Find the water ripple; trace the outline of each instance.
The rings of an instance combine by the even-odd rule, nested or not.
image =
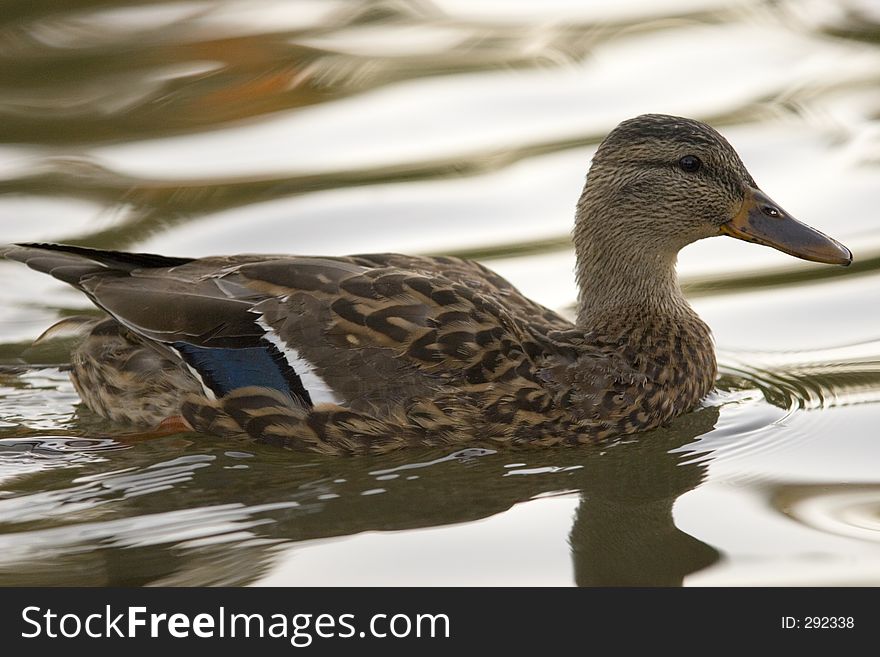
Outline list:
[[[791,352],[756,352],[740,353],[719,352],[721,387],[730,390],[742,390],[754,387],[762,393],[767,402],[792,414],[799,410],[814,410],[880,401],[880,340],[819,350]]]
[[[836,416],[822,411],[854,405],[880,402],[880,340],[811,351],[785,352],[719,352],[719,379],[716,392],[704,401],[704,405],[724,407],[714,430],[705,434],[695,445],[682,447],[680,451],[711,450],[711,457],[705,453],[693,457],[694,462],[723,457],[726,462],[743,459],[750,459],[833,433]],[[742,474],[739,479],[740,483],[762,475]]]
[[[110,502],[119,502],[134,497],[166,490],[191,480],[196,470],[208,466],[216,457],[208,455],[199,455],[156,463],[144,468],[129,468],[73,479],[72,485],[56,490],[44,490],[0,500],[0,526],[5,524],[44,521],[52,519],[66,523],[77,521],[79,514],[86,512],[90,514],[95,508]],[[74,458],[82,458],[83,451],[77,451]],[[62,460],[59,465],[68,466],[69,462]],[[45,470],[45,466],[40,464],[39,470]]]
[[[0,483],[13,478],[59,468],[79,467],[83,465],[96,463],[106,460],[104,454],[109,451],[127,448],[112,439],[97,439],[78,437],[54,436],[42,436],[0,439]]]
[[[781,512],[791,518],[808,526],[827,533],[880,543],[880,484],[836,484],[834,485],[784,485],[777,487],[772,496],[772,503]]]

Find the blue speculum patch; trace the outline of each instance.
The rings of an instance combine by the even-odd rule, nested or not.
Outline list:
[[[250,386],[256,386],[274,389],[311,407],[311,400],[298,375],[289,364],[282,353],[268,341],[261,340],[258,346],[235,348],[212,348],[199,346],[180,341],[172,344],[188,364],[198,372],[206,385],[219,397],[223,396],[236,389]]]

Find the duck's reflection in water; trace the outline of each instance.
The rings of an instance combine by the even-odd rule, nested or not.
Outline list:
[[[472,521],[492,516],[533,498],[563,491],[579,491],[580,500],[569,538],[577,586],[679,586],[686,575],[709,566],[719,558],[718,551],[675,527],[671,510],[676,499],[702,483],[709,460],[705,454],[673,451],[712,430],[718,418],[718,408],[707,408],[678,419],[672,426],[618,444],[579,449],[494,453],[480,458],[459,452],[457,461],[429,460],[429,467],[412,467],[414,459],[404,453],[394,456],[386,466],[378,468],[375,460],[353,459],[328,465],[325,477],[304,482],[313,499],[341,495],[308,513],[309,504],[303,499],[300,507],[285,512],[285,519],[265,527],[264,537],[298,541],[370,531],[404,530]],[[526,462],[525,469],[537,471],[535,475],[505,476],[499,469],[512,462]],[[383,487],[382,495],[362,495],[362,491]],[[375,481],[396,474],[398,478]]]
[[[570,536],[576,584],[580,586],[681,586],[684,576],[712,565],[720,557],[716,550],[676,527],[672,514],[673,505],[677,498],[699,485],[705,476],[708,460],[693,452],[671,452],[713,428],[718,416],[718,408],[707,408],[679,419],[672,428],[658,430],[643,439],[619,446],[591,464],[582,477],[580,502]]]
[[[321,458],[247,444],[234,451],[228,441],[175,437],[107,454],[108,462],[82,465],[82,474],[71,487],[68,474],[51,469],[42,473],[41,495],[12,496],[0,501],[1,536],[0,583],[37,585],[239,585],[255,582],[281,560],[295,555],[300,542],[372,531],[409,530],[468,522],[493,516],[532,498],[576,491],[581,497],[569,537],[576,585],[680,585],[684,577],[717,561],[717,551],[675,527],[672,515],[674,500],[703,481],[708,455],[673,451],[714,428],[719,409],[706,408],[676,420],[670,427],[614,444],[569,449],[508,452],[474,449],[450,453],[405,451],[381,457]],[[179,448],[179,457],[156,463],[156,452],[167,456],[173,441]],[[419,584],[408,575],[405,582],[388,572],[388,584]],[[509,464],[524,463],[515,477]],[[384,494],[363,494],[382,487]]]

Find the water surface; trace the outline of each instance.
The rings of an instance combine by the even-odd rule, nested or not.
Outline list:
[[[247,251],[328,254],[375,251],[458,254],[481,259],[544,304],[571,315],[575,294],[569,233],[588,161],[603,135],[622,119],[644,112],[670,112],[710,121],[728,136],[762,187],[791,213],[851,246],[856,263],[847,269],[813,265],[729,239],[704,240],[681,253],[680,274],[694,306],[714,330],[721,369],[717,389],[699,410],[656,432],[578,449],[515,452],[412,450],[379,457],[327,458],[193,434],[142,440],[82,409],[65,372],[69,343],[31,344],[58,317],[92,311],[80,294],[11,262],[0,266],[0,584],[151,585],[499,584],[554,585],[880,584],[880,285],[880,231],[880,13],[870,0],[591,2],[578,1],[348,0],[154,2],[6,2],[0,23],[0,241],[45,240],[191,256]]]

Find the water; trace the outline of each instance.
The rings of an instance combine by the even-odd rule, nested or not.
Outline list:
[[[64,371],[69,344],[30,342],[60,316],[92,311],[82,295],[16,264],[0,262],[0,584],[176,585],[433,584],[738,584],[880,584],[880,408],[880,233],[876,230],[880,168],[880,11],[871,0],[618,2],[449,0],[197,2],[6,2],[0,18],[0,241],[54,240],[180,255],[254,251],[338,254],[376,250],[460,254],[482,259],[537,300],[570,315],[575,294],[568,234],[586,166],[600,138],[621,119],[651,110],[710,120],[729,137],[762,187],[794,215],[845,242],[856,255],[851,269],[816,266],[730,239],[707,240],[683,251],[679,270],[694,306],[715,331],[721,368],[717,390],[699,410],[661,431],[582,449],[519,452],[411,450],[381,457],[323,458],[192,434],[143,440],[81,409]]]

